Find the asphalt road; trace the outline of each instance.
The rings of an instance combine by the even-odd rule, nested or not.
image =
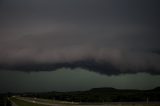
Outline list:
[[[14,103],[14,102],[10,102],[12,103],[12,106],[19,106]]]
[[[95,105],[91,104],[82,104],[84,105],[80,104],[77,104],[73,102],[74,103],[70,102],[66,102],[66,105],[64,102],[54,103],[47,103],[47,101],[45,102],[41,101],[41,99],[29,98],[20,97],[16,97],[17,99],[32,103],[41,104],[49,106],[66,106],[67,103],[67,106],[71,106],[69,105],[74,106],[142,106],[147,103],[141,102],[139,102],[135,103],[137,102],[129,103],[125,102],[127,103],[124,102],[123,104],[123,102],[117,103],[101,104],[93,104]],[[160,106],[159,104],[160,104],[159,102],[155,103],[157,102],[153,103],[155,102],[151,103],[151,106],[154,104],[156,106]],[[17,105],[13,103],[13,105],[11,106],[17,106]]]
[[[9,99],[8,99],[11,103],[12,106],[18,106],[18,105],[14,103],[14,102]]]
[[[15,97],[20,100],[21,100],[32,103],[41,104],[51,106],[66,106],[65,102],[64,104],[62,103],[58,103],[60,104],[56,103],[48,103],[44,102],[36,101],[36,99],[32,98],[27,98],[19,97]],[[67,103],[67,106],[71,105],[72,106],[94,106],[92,105],[80,105],[73,102],[74,103]],[[96,106],[110,106],[106,104],[104,105],[93,105]]]
[[[52,106],[64,106],[61,104],[56,104],[43,102],[37,101],[33,99],[33,100],[25,98],[18,97],[17,99],[21,100],[32,103],[45,105]]]

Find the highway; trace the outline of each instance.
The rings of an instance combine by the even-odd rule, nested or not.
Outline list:
[[[10,102],[12,103],[12,106],[19,106],[14,103],[14,102]]]
[[[51,103],[43,102],[39,100],[41,99],[37,99],[37,100],[33,98],[27,98],[21,97],[17,97],[15,98],[21,100],[32,103],[45,105],[50,106],[63,106],[63,104]],[[73,105],[72,104],[72,106],[73,106]]]
[[[11,103],[12,106],[19,106],[13,102],[13,101],[8,98],[8,99]]]
[[[160,104],[158,101],[157,103],[155,102],[147,104],[144,102],[115,102],[98,104],[82,104],[74,102],[57,101],[55,101],[44,99],[33,98],[23,97],[14,97],[17,99],[32,103],[45,105],[48,106],[145,106],[143,105],[152,106],[160,106],[159,104]],[[14,102],[12,105],[13,106],[17,106]]]
[[[49,103],[41,101],[43,99],[39,99],[35,98],[37,99],[33,98],[29,98],[21,97],[16,97],[16,99],[22,100],[27,102],[39,104],[50,106],[66,106],[67,103],[67,106],[71,105],[72,106],[94,106],[92,105],[83,105],[77,104],[79,103],[69,102],[59,101],[59,103],[55,102],[57,103]],[[109,106],[105,104],[106,105],[93,105],[96,106]],[[16,106],[15,104],[14,106]]]

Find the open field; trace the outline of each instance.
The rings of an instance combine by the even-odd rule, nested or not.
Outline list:
[[[61,105],[65,106],[63,105],[67,106],[66,105],[68,106],[69,104],[69,106],[75,104],[75,103],[60,101],[54,101],[46,99],[41,99],[35,98],[37,99],[33,98],[28,98],[24,97],[26,98],[22,97],[15,97],[13,98],[12,96],[11,101],[12,101],[17,104],[20,104],[24,106],[26,103],[26,106],[31,106],[29,105],[33,106],[31,105],[36,106],[50,106],[57,105],[55,106],[59,105],[57,106]]]
[[[72,102],[64,101],[56,100],[46,99],[38,98],[24,97],[15,97],[18,99],[30,102],[37,102],[44,103],[57,104],[80,104],[77,102]]]
[[[85,104],[86,103],[75,103],[60,101],[56,101],[41,99],[35,98],[37,99],[33,98],[25,98],[17,97],[13,98],[13,97],[9,99],[14,102],[16,104],[18,105],[16,106],[160,106],[160,103],[147,103],[149,104],[140,102],[139,103],[137,102],[131,102],[133,103],[125,102],[127,103],[123,102],[125,103],[121,102],[123,103],[119,102],[103,103],[97,103],[93,104],[89,103]]]
[[[14,98],[9,99],[16,104],[18,106],[48,106],[46,105],[39,104],[28,102]]]

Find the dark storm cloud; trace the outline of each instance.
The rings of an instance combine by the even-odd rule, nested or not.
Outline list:
[[[100,73],[107,74],[133,73],[144,72],[155,74],[160,73],[160,54],[153,52],[160,49],[159,23],[160,15],[159,0],[26,0],[1,0],[0,5],[0,23],[0,65],[0,69],[17,70],[27,70],[31,71],[38,70],[55,70],[62,67],[73,68],[80,67],[95,71]]]

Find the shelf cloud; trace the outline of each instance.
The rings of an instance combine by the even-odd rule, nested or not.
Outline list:
[[[0,69],[3,70],[35,71],[50,71],[65,67],[66,68],[84,68],[99,73],[109,75],[144,72],[152,74],[160,74],[160,56],[159,52],[160,48],[160,30],[159,32],[160,24],[160,13],[159,0],[136,0],[132,1],[124,0],[84,0],[86,1],[78,0],[26,0],[1,0],[0,3],[0,23]]]

